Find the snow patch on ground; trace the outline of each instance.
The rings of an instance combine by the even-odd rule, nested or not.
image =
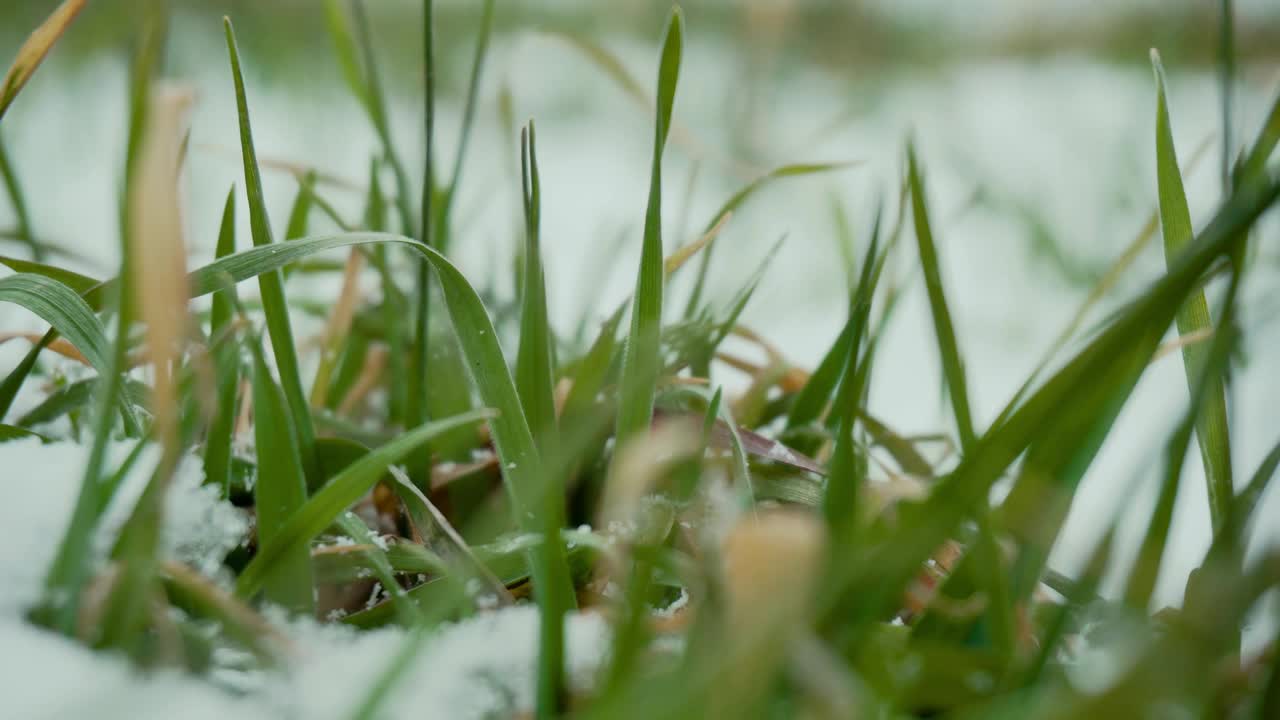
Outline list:
[[[346,718],[360,705],[368,691],[402,649],[409,635],[397,628],[360,633],[349,627],[302,620],[276,622],[292,645],[283,668],[269,673],[230,674],[215,682],[173,670],[141,674],[121,655],[92,651],[75,642],[26,623],[24,613],[36,600],[76,499],[89,448],[80,445],[21,440],[2,445],[8,467],[29,469],[4,481],[23,484],[0,509],[6,541],[0,544],[0,717],[33,720],[73,717],[130,720],[179,717],[198,720],[231,717],[247,720],[282,718]],[[516,606],[446,626],[425,638],[412,664],[384,700],[383,711],[389,717],[438,717],[462,720],[501,716],[533,708],[539,621],[535,606]],[[248,524],[242,511],[219,499],[217,489],[202,485],[203,474],[197,457],[190,456],[180,464],[166,501],[165,554],[216,578],[222,556],[244,539]],[[566,618],[566,642],[572,688],[587,689],[606,652],[609,628],[600,615],[577,613]],[[139,496],[158,457],[157,448],[147,448],[121,487],[95,537],[95,550],[102,559]],[[115,442],[109,448],[110,467],[123,461],[133,445]]]

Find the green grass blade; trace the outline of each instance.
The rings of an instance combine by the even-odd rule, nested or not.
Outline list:
[[[0,302],[10,302],[25,308],[47,322],[78,349],[103,378],[110,377],[112,370],[110,358],[110,343],[101,322],[87,303],[72,289],[55,280],[36,274],[21,273],[0,279]]]
[[[440,210],[435,219],[437,227],[435,246],[447,253],[451,240],[451,215],[455,197],[460,184],[472,133],[482,77],[492,32],[495,0],[485,0],[481,12],[480,28],[470,74],[459,136],[458,147],[454,160],[453,170],[449,185],[445,191]]]
[[[428,387],[428,378],[431,374],[431,356],[428,350],[431,332],[431,305],[432,297],[430,263],[421,258],[418,264],[415,288],[415,315],[411,335],[411,355],[406,380],[407,398],[404,403],[405,418],[409,426],[420,424],[428,419],[431,403],[430,390],[436,390],[435,385]],[[433,0],[423,0],[424,132],[425,136],[423,178],[421,201],[421,233],[418,237],[424,245],[437,247],[441,240],[434,236],[435,198],[437,191],[435,175],[435,78],[436,71]],[[429,475],[430,450],[424,450],[416,460],[417,475],[424,483]],[[466,407],[442,408],[445,416],[455,414],[451,409],[462,411]],[[405,234],[412,235],[412,230],[404,229]]]
[[[386,246],[378,245],[373,250],[370,263],[377,269],[382,291],[381,313],[384,321],[385,337],[389,352],[388,363],[390,379],[394,387],[409,387],[405,347],[413,339],[405,337],[406,329],[400,318],[406,317],[409,310],[409,303],[390,269]],[[371,161],[369,193],[367,198],[365,214],[365,225],[369,230],[381,232],[386,228],[386,207],[379,178],[379,164],[376,158]],[[406,399],[402,393],[391,393],[389,399],[389,420],[394,423],[404,422]]]
[[[880,215],[878,211],[856,289],[851,295],[849,308],[850,342],[833,408],[836,419],[836,434],[823,502],[823,513],[835,548],[852,543],[856,526],[858,497],[866,476],[866,459],[854,436],[859,409],[864,405],[865,392],[869,374],[860,371],[864,369],[859,361],[861,341],[866,332],[874,290],[874,276],[880,236]]]
[[[232,286],[212,298],[210,329],[211,342],[222,342],[213,353],[216,373],[216,398],[209,427],[206,434],[203,461],[206,482],[222,488],[224,498],[229,495],[231,482],[231,462],[234,427],[236,416],[236,402],[240,379],[238,346],[234,340],[227,337],[235,311],[235,290]],[[215,255],[220,259],[235,253],[235,194],[233,186],[225,201]]]
[[[556,429],[556,413],[554,396],[553,335],[549,324],[544,273],[541,257],[540,232],[540,183],[536,152],[536,133],[532,120],[521,136],[526,242],[520,338],[515,370],[517,389],[535,441],[545,449],[553,440]]]
[[[252,379],[255,441],[257,453],[257,479],[254,485],[257,535],[260,547],[273,545],[284,532],[287,523],[302,510],[307,501],[306,482],[297,437],[283,393],[272,377],[260,347],[253,346],[254,370]],[[309,548],[305,543],[293,546],[277,560],[262,581],[265,600],[299,614],[311,614],[314,609],[314,585]]]
[[[1160,208],[1166,260],[1171,264],[1193,238],[1193,230],[1170,127],[1163,69],[1156,53],[1152,57],[1157,84],[1156,146]],[[1201,414],[1196,423],[1196,434],[1205,471],[1212,521],[1215,528],[1220,527],[1233,494],[1233,486],[1225,388],[1220,378],[1210,384]],[[1180,336],[1214,330],[1204,292],[1197,289],[1178,311],[1176,322]],[[1208,349],[1202,342],[1184,347],[1182,352],[1188,383],[1192,390],[1207,361]]]
[[[33,259],[38,262],[43,260],[45,253],[43,245],[37,240],[33,231],[23,192],[16,173],[10,160],[5,144],[0,141],[0,178],[4,183],[17,224],[17,233],[21,241],[30,247]]]
[[[291,413],[305,472],[309,478],[319,472],[315,454],[315,431],[301,377],[281,272],[273,271],[258,276],[267,328],[285,396]],[[238,49],[231,20],[223,18],[236,93],[246,189],[248,200],[253,243],[260,247],[271,246],[274,242],[262,192],[261,179],[253,140],[246,94]]]
[[[315,173],[313,169],[299,180],[299,187],[289,215],[284,236],[285,240],[291,240],[306,236],[309,222],[309,214],[316,196],[314,191]]]
[[[787,428],[797,428],[817,421],[824,411],[833,394],[843,372],[853,341],[855,329],[855,316],[850,315],[839,335],[797,396],[788,415]]]
[[[1234,130],[1233,105],[1236,69],[1236,61],[1235,34],[1234,30],[1235,16],[1232,0],[1220,0],[1219,71],[1221,103],[1220,111],[1222,132],[1221,173],[1221,180],[1224,193],[1230,192],[1233,179],[1232,168],[1234,148]]]
[[[21,416],[17,421],[17,426],[30,427],[51,422],[68,413],[89,406],[95,392],[100,386],[100,380],[96,377],[65,385],[52,392],[44,401]],[[131,403],[137,406],[146,406],[149,387],[139,381],[129,380],[124,383],[123,391]]]
[[[652,415],[654,395],[658,373],[663,297],[663,256],[661,222],[662,157],[669,131],[682,53],[683,15],[677,6],[671,13],[665,34],[658,77],[658,98],[655,127],[655,137],[648,204],[645,218],[642,254],[632,309],[632,320],[624,354],[615,441],[620,445],[648,429]]]
[[[343,78],[352,94],[367,112],[371,112],[368,91],[357,57],[357,53],[348,18],[342,7],[342,0],[325,0],[324,7],[326,26],[329,33]]]
[[[47,443],[51,440],[35,432],[22,427],[6,424],[0,424],[0,443],[9,442],[7,441],[31,438],[39,438],[42,442]]]
[[[399,461],[410,452],[444,430],[474,423],[493,415],[487,411],[476,411],[465,415],[427,424],[406,433],[358,460],[336,475],[281,524],[270,540],[261,543],[257,553],[237,579],[236,594],[247,599],[261,590],[280,564],[301,550],[307,550],[311,540],[325,530],[345,510],[372,489],[390,465]]]
[[[1234,344],[1230,325],[1224,322],[1224,328],[1215,335],[1205,366],[1195,380],[1190,405],[1185,416],[1169,439],[1165,456],[1165,468],[1157,503],[1127,582],[1124,597],[1127,604],[1145,613],[1151,600],[1167,543],[1184,463],[1196,421],[1211,398],[1208,393],[1219,384],[1217,380]],[[1237,275],[1228,294],[1228,306],[1233,303],[1237,284]],[[1229,308],[1223,318],[1229,318]]]
[[[1243,161],[1237,170],[1236,184],[1239,185],[1256,179],[1264,175],[1266,169],[1266,165],[1280,140],[1280,94],[1274,101],[1264,123],[1254,143]]]
[[[17,395],[26,379],[34,368],[40,354],[57,335],[56,330],[51,329],[44,334],[39,342],[33,345],[0,385],[0,419],[7,415]]]
[[[0,256],[0,263],[18,273],[28,273],[47,277],[69,287],[84,298],[94,312],[101,310],[101,292],[94,292],[102,282],[93,278],[52,265],[5,256]]]
[[[562,415],[565,425],[571,425],[589,416],[597,401],[598,396],[605,386],[614,359],[617,342],[617,331],[624,314],[625,304],[604,322],[596,339],[578,363],[572,375],[573,381],[563,407]]]
[[[962,449],[967,451],[976,439],[969,402],[963,363],[943,288],[936,247],[931,227],[921,174],[914,147],[908,147],[908,157],[912,207],[920,257],[945,379],[949,390]]]
[[[353,0],[352,4],[357,42],[363,57],[365,76],[364,82],[366,103],[371,122],[380,141],[387,161],[391,166],[396,180],[396,207],[403,233],[411,236],[415,234],[415,225],[411,209],[408,177],[390,132],[386,101],[375,57],[368,19],[363,0]]]
[[[1246,486],[1239,494],[1236,502],[1233,506],[1233,523],[1238,526],[1242,526],[1250,522],[1259,500],[1274,477],[1277,469],[1280,465],[1280,443],[1276,443],[1264,458]]]

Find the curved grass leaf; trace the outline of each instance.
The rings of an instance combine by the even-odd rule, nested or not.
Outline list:
[[[308,478],[318,472],[314,447],[315,433],[308,403],[303,387],[285,293],[282,274],[277,270],[259,274],[259,283],[267,326],[283,390],[293,419],[304,469]],[[274,242],[266,210],[253,140],[246,94],[237,45],[231,21],[224,17],[226,40],[232,68],[237,103],[245,180],[253,242],[257,247],[270,247]]]
[[[271,539],[262,542],[257,553],[237,579],[236,594],[243,598],[249,598],[261,590],[280,564],[286,561],[301,549],[306,550],[310,541],[332,524],[340,514],[369,491],[392,464],[400,461],[405,455],[445,430],[493,417],[491,411],[476,411],[461,416],[423,425],[374,450],[339,473],[282,522]]]
[[[99,286],[101,282],[93,278],[68,270],[53,265],[6,256],[0,256],[0,263],[18,273],[25,273],[41,275],[57,281],[67,286],[86,299],[91,308],[96,311],[101,309],[100,295],[96,293],[94,298],[84,297]]]
[[[1153,52],[1152,59],[1157,85],[1156,145],[1160,210],[1166,260],[1171,264],[1193,238],[1191,220],[1171,132],[1163,70],[1158,55]],[[1221,380],[1216,378],[1210,382],[1201,412],[1196,422],[1196,435],[1205,470],[1212,521],[1215,528],[1220,527],[1233,495],[1225,388]],[[1180,337],[1207,331],[1212,332],[1213,325],[1203,290],[1196,290],[1178,311],[1176,323]],[[1183,348],[1182,354],[1188,383],[1192,390],[1206,365],[1209,349],[1203,345],[1193,344]]]
[[[42,24],[34,30],[19,49],[15,58],[0,84],[0,119],[2,119],[9,107],[56,42],[63,34],[83,9],[88,0],[64,0]]]
[[[663,256],[661,222],[662,157],[670,127],[682,52],[683,16],[677,7],[671,13],[665,34],[659,71],[655,135],[648,204],[645,219],[642,253],[633,302],[631,326],[624,352],[616,429],[616,442],[621,445],[648,428],[651,420],[655,389],[658,376],[663,297]]]
[[[110,342],[101,323],[89,305],[71,288],[51,278],[29,273],[21,273],[0,279],[0,302],[9,302],[22,306],[47,322],[76,347],[101,377],[109,377],[111,373],[110,356]]]

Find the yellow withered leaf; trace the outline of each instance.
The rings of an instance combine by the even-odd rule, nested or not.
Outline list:
[[[10,105],[48,53],[54,44],[62,35],[85,6],[87,0],[65,0],[28,38],[22,46],[0,85],[0,118],[2,118]]]
[[[194,98],[189,90],[171,86],[160,86],[154,95],[146,134],[139,154],[138,173],[129,198],[133,227],[129,241],[133,262],[132,288],[141,319],[146,325],[146,354],[155,376],[154,412],[157,434],[164,442],[176,440],[178,398],[172,368],[186,331],[187,315],[186,258],[178,177],[181,163],[181,149],[186,131],[188,110]]]

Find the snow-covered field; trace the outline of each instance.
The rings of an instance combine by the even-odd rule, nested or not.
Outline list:
[[[869,224],[872,196],[897,182],[904,137],[914,135],[929,173],[948,286],[980,424],[993,419],[1089,290],[1057,274],[1028,241],[1030,224],[1011,209],[1034,207],[1069,256],[1087,267],[1104,267],[1144,224],[1154,204],[1153,82],[1142,66],[1114,67],[1071,56],[1033,63],[982,63],[854,78],[793,66],[756,100],[756,119],[746,135],[756,169],[794,161],[865,160],[841,175],[777,186],[734,218],[722,237],[711,289],[725,296],[779,235],[790,235],[744,319],[805,366],[814,363],[844,321],[844,277],[830,222],[832,197],[845,201],[858,228]],[[405,637],[394,629],[363,634],[306,623],[287,624],[291,662],[278,679],[227,675],[218,686],[176,674],[136,675],[124,659],[99,655],[23,622],[70,513],[88,450],[69,441],[45,446],[23,440],[0,445],[1,482],[21,485],[21,502],[0,503],[0,715],[7,717],[342,717],[356,706]],[[577,322],[581,297],[595,281],[605,283],[603,309],[628,291],[643,210],[649,116],[557,39],[528,32],[497,44],[480,111],[477,153],[459,201],[459,263],[474,279],[504,273],[518,197],[508,171],[517,141],[500,136],[495,97],[500,86],[512,88],[517,116],[538,118],[551,310],[563,328]],[[36,232],[87,256],[86,270],[104,276],[114,264],[115,181],[123,139],[125,67],[110,59],[72,69],[55,56],[4,123],[15,164],[23,173]],[[451,627],[423,647],[414,683],[403,683],[387,703],[423,717],[467,718],[530,704],[537,616],[518,607]],[[1186,395],[1182,367],[1172,357],[1157,364],[1141,384],[1079,495],[1054,564],[1069,572],[1131,483],[1143,483],[1134,511],[1143,516],[1154,495],[1154,458]],[[678,189],[698,164],[700,181],[688,198],[673,190],[665,213],[673,229],[685,202],[697,227],[743,179],[718,159],[733,151],[721,131],[739,108],[733,73],[738,56],[719,39],[701,38],[694,16],[676,116],[710,153],[676,145],[668,168]],[[262,156],[312,161],[326,171],[358,181],[376,144],[357,106],[334,86],[285,89],[256,78],[247,56],[257,143]],[[236,145],[230,77],[221,60],[220,33],[184,27],[180,56],[216,58],[186,78],[198,91],[187,192],[193,263],[211,258],[221,198],[239,174]],[[1265,243],[1244,306],[1249,361],[1235,380],[1232,439],[1238,467],[1252,469],[1275,438],[1280,389],[1274,375],[1280,345],[1275,243]],[[870,407],[904,433],[946,428],[926,300],[917,278],[883,347]],[[202,567],[242,540],[247,526],[238,511],[201,489],[198,462],[184,467],[170,500],[166,545],[172,557]],[[1176,58],[1165,57],[1175,71],[1171,88],[1174,133],[1184,162],[1206,138],[1212,149],[1188,182],[1193,215],[1203,221],[1216,203],[1217,92],[1210,73],[1177,73]],[[1177,603],[1187,572],[1198,564],[1210,538],[1199,459],[1192,457],[1157,597]],[[581,683],[604,654],[605,624],[595,615],[575,615],[569,623],[570,658]],[[1239,132],[1252,134],[1275,85],[1274,68],[1248,67],[1239,99]],[[654,49],[604,38],[647,85]],[[395,131],[414,147],[417,129],[416,98],[393,97]],[[267,199],[279,226],[295,187],[286,176],[271,176]],[[1152,244],[1131,273],[1130,290],[1163,270],[1158,244]],[[0,330],[38,329],[38,321],[11,307],[2,307]],[[0,346],[0,372],[10,368],[27,348],[17,341]],[[136,478],[109,517],[120,522],[141,485]],[[611,259],[606,242],[622,230],[635,239]],[[444,104],[446,152],[460,108]],[[361,198],[338,193],[333,200],[353,212]],[[1277,517],[1280,498],[1272,494],[1261,514]],[[1263,234],[1276,240],[1275,222]]]

